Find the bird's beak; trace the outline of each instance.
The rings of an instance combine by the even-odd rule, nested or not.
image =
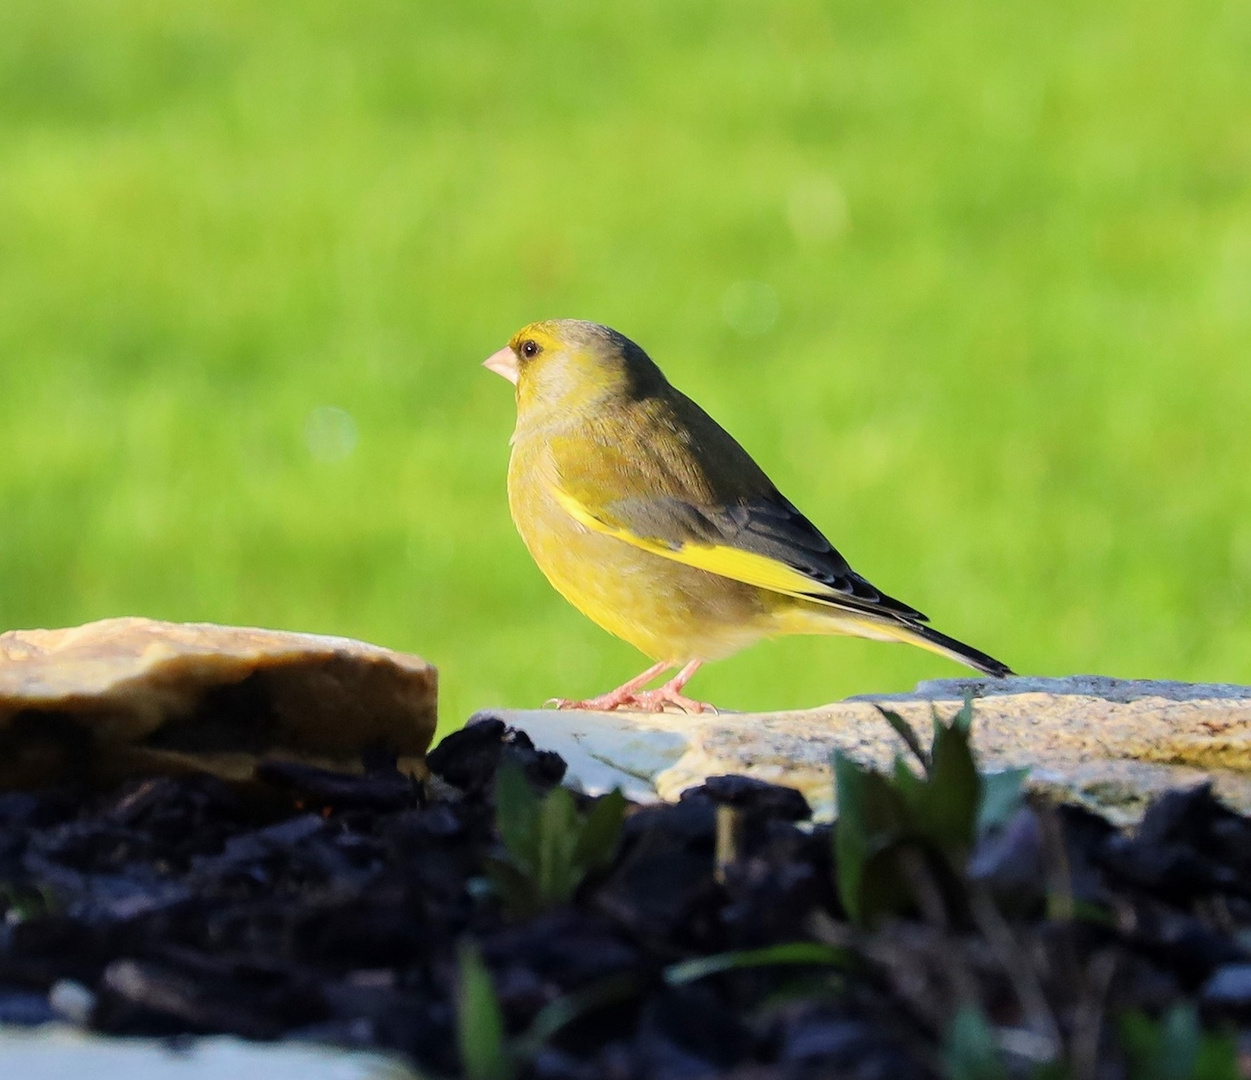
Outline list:
[[[504,347],[490,356],[483,362],[483,366],[503,377],[515,385],[518,383],[519,374],[518,361],[516,355],[510,347]]]

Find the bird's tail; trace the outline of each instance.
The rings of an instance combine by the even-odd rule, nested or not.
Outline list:
[[[907,642],[952,659],[987,675],[995,677],[1006,677],[1014,674],[1008,666],[992,657],[924,624],[912,622],[901,622],[886,624],[875,621],[874,629],[898,640]]]
[[[1006,677],[1014,674],[1008,666],[988,655],[934,629],[925,623],[892,611],[853,608],[850,603],[823,605],[805,603],[789,607],[778,614],[778,633],[843,634],[883,641],[906,642],[956,661],[984,674],[995,677]]]

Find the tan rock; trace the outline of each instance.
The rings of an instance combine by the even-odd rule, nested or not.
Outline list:
[[[1064,679],[940,680],[920,684],[911,695],[855,698],[814,709],[772,713],[699,715],[495,710],[491,713],[528,732],[538,746],[559,751],[570,764],[569,776],[594,791],[620,784],[633,796],[671,799],[713,774],[741,773],[799,788],[823,817],[832,816],[833,796],[829,757],[835,749],[884,767],[903,746],[876,710],[877,704],[898,711],[928,740],[932,708],[946,719],[959,708],[966,692],[976,697],[973,736],[983,767],[990,770],[1029,766],[1033,785],[1094,808],[1120,823],[1136,820],[1154,794],[1210,780],[1222,799],[1251,813],[1251,686],[1122,680],[1084,676]]]
[[[174,624],[139,618],[117,618],[66,629],[12,631],[0,635],[0,790],[53,783],[77,775],[107,783],[126,775],[204,769],[230,779],[247,779],[258,759],[278,757],[345,768],[357,767],[362,748],[381,745],[399,754],[409,768],[419,768],[436,725],[437,672],[420,658],[345,638],[208,624]]]

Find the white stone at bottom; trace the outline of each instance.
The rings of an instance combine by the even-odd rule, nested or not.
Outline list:
[[[419,1080],[418,1076],[386,1056],[292,1043],[251,1043],[228,1037],[214,1037],[175,1042],[150,1039],[116,1039],[94,1036],[55,1024],[34,1028],[0,1028],[0,1076],[17,1080]]]

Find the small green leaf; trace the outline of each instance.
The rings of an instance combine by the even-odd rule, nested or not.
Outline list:
[[[859,925],[871,929],[881,918],[906,912],[913,907],[913,893],[900,858],[906,849],[907,841],[897,841],[886,845],[866,859],[862,870],[859,901],[860,907]]]
[[[457,1033],[462,1067],[466,1080],[511,1080],[515,1070],[505,1044],[502,1011],[488,971],[477,948],[472,943],[464,942],[458,950]]]
[[[531,1058],[561,1030],[569,1024],[583,1016],[607,1006],[631,999],[639,994],[641,989],[638,979],[632,974],[626,973],[610,976],[548,1002],[538,1013],[525,1033],[515,1043],[515,1055],[521,1058]]]
[[[912,727],[895,712],[878,709],[925,769],[919,776],[902,755],[896,757],[889,776],[861,767],[841,752],[833,756],[838,814],[833,843],[839,896],[848,917],[859,926],[871,926],[880,916],[905,912],[918,901],[914,891],[919,866],[936,872],[942,900],[955,900],[961,888],[967,861],[980,829],[1004,823],[1019,805],[1025,770],[1014,770],[984,779],[978,771],[971,740],[973,698],[967,698],[955,717],[946,724],[932,707],[933,743],[926,753]]]
[[[881,915],[897,910],[906,905],[908,895],[906,885],[897,873],[892,849],[903,838],[910,816],[906,803],[889,781],[879,773],[865,769],[839,751],[833,755],[838,815],[834,831],[834,851],[840,900],[849,918],[859,925],[868,926]]]
[[[1093,901],[1070,897],[1065,905],[1066,913],[1063,917],[1078,922],[1083,922],[1106,928],[1112,928],[1118,925],[1118,918],[1114,912]],[[1059,898],[1049,895],[1047,905],[1049,912],[1062,906]],[[1048,918],[1054,918],[1049,913]]]
[[[495,787],[496,821],[501,838],[512,859],[519,868],[532,875],[537,875],[539,860],[539,839],[541,800],[531,787],[522,767],[506,757],[497,770]]]
[[[1027,767],[982,774],[982,793],[978,816],[977,827],[979,833],[1006,825],[1021,807],[1023,788],[1031,770]]]
[[[1194,1066],[1193,1080],[1240,1080],[1245,1074],[1239,1069],[1237,1043],[1233,1036],[1205,1034],[1201,1042]]]
[[[961,708],[952,719],[950,726],[966,735],[970,735],[973,718],[973,695],[966,695]]]
[[[542,797],[534,792],[519,765],[505,759],[496,776],[496,822],[509,862],[488,861],[486,870],[496,891],[514,916],[527,917],[550,905],[569,902],[589,870],[609,863],[616,848],[627,803],[619,790],[599,799],[586,815],[579,811],[574,796],[567,788],[557,786]]]
[[[0,911],[8,922],[16,923],[53,913],[58,908],[55,893],[45,884],[32,885],[6,881],[0,883]]]
[[[1008,1074],[1000,1058],[994,1034],[979,1006],[965,1004],[959,1008],[948,1029],[943,1049],[944,1080],[1008,1080]]]
[[[861,781],[862,813],[871,854],[881,851],[909,834],[912,816],[907,804],[888,779],[875,771],[867,771]]]
[[[834,831],[834,843],[839,895],[844,910],[853,922],[859,923],[863,920],[860,893],[865,863],[868,857],[869,843],[864,815],[864,799],[863,786],[865,771],[852,759],[836,749],[833,756],[833,767],[836,783],[837,819]]]
[[[938,725],[932,750],[930,777],[918,824],[926,835],[932,838],[953,866],[962,864],[973,844],[981,794],[981,782],[972,753],[967,728],[958,727],[954,724],[950,726]]]
[[[573,855],[580,833],[577,813],[572,794],[565,787],[556,787],[543,799],[539,819],[539,865],[537,877],[540,895],[548,902],[559,903],[569,900],[580,879],[573,864]]]
[[[928,773],[930,762],[929,756],[923,747],[919,737],[911,724],[898,713],[875,705],[876,709],[887,721],[917,759],[923,771]]]
[[[814,942],[795,942],[760,948],[715,954],[671,965],[664,972],[664,981],[670,985],[683,985],[724,971],[780,965],[805,965],[828,966],[846,969],[852,960],[846,949]]]
[[[492,888],[512,916],[521,919],[533,917],[543,910],[544,902],[535,880],[511,862],[487,857],[483,859],[483,868]]]
[[[620,789],[615,789],[597,800],[588,813],[574,852],[575,862],[587,871],[604,866],[611,862],[617,848],[628,802]]]
[[[926,781],[915,774],[901,756],[896,756],[893,763],[892,777],[894,787],[911,811],[915,812],[920,809],[925,799]]]
[[[1130,1080],[1239,1080],[1235,1040],[1231,1037],[1207,1034],[1202,1031],[1196,1011],[1191,1005],[1177,1004],[1160,1021],[1153,1021],[1140,1012],[1133,1012],[1120,1017],[1121,1043],[1128,1059]]]
[[[1175,1005],[1163,1019],[1160,1064],[1167,1068],[1167,1075],[1178,1077],[1192,1075],[1202,1038],[1198,1017],[1194,1009]]]

